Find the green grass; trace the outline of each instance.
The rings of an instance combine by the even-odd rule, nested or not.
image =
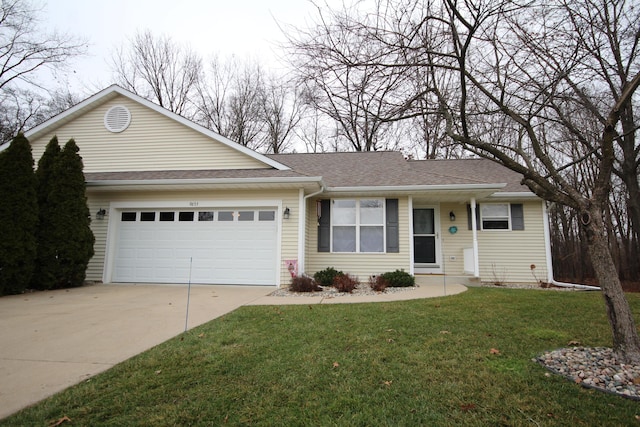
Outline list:
[[[245,307],[158,346],[107,371],[0,422],[0,425],[44,426],[67,415],[73,421],[62,426],[202,425],[371,426],[465,425],[490,426],[599,425],[639,425],[640,403],[582,388],[556,375],[547,376],[545,369],[530,360],[544,350],[564,347],[572,339],[588,346],[610,346],[610,332],[599,293],[553,292],[501,289],[472,289],[453,297],[392,303],[262,307]],[[636,318],[640,318],[640,295],[628,294]]]

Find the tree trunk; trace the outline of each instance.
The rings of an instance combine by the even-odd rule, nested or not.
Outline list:
[[[640,340],[630,308],[623,291],[604,233],[604,223],[601,207],[593,204],[589,209],[582,212],[580,218],[587,237],[588,250],[596,276],[600,285],[607,310],[608,319],[612,330],[614,351],[622,363],[635,364],[640,364]]]

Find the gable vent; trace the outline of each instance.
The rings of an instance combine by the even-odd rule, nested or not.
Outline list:
[[[114,133],[118,133],[124,131],[129,126],[131,119],[131,115],[129,110],[125,106],[121,105],[115,105],[108,110],[105,114],[104,119],[105,126],[107,130]]]

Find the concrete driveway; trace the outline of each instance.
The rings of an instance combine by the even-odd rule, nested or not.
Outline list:
[[[0,419],[68,387],[84,380],[183,332],[185,328],[188,289],[186,285],[119,285],[96,285],[66,290],[41,292],[0,298]],[[256,301],[273,291],[274,287],[244,286],[217,286],[191,285],[188,324],[189,329],[229,312],[239,307]]]

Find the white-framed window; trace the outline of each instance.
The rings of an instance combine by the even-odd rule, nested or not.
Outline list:
[[[510,217],[510,207],[509,203],[487,203],[480,205],[480,214],[482,230],[511,230]]]
[[[332,252],[349,252],[372,253],[385,252],[385,205],[384,199],[333,199],[332,204],[331,223],[332,245]]]

